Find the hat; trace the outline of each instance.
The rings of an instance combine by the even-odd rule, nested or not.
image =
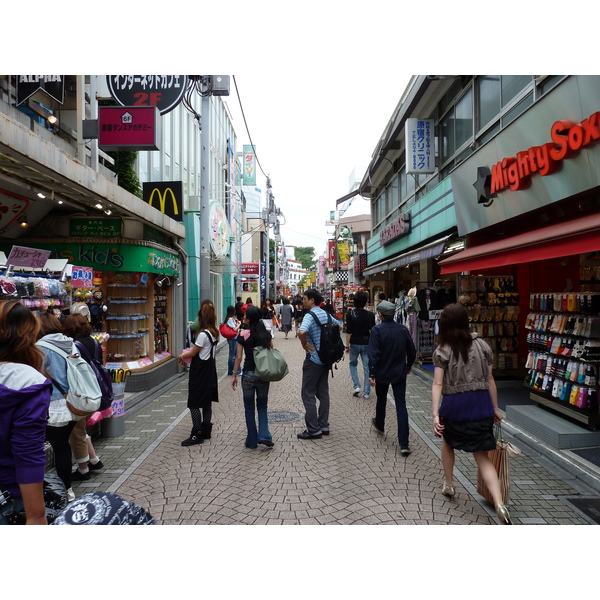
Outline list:
[[[377,312],[380,312],[384,316],[393,316],[395,313],[395,306],[393,303],[383,300],[376,308]]]

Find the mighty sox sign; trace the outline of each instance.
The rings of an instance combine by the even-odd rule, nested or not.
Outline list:
[[[550,175],[558,169],[562,160],[570,158],[578,151],[591,145],[600,139],[600,112],[596,112],[578,124],[565,120],[558,121],[553,124],[550,134],[552,141],[539,146],[533,146],[526,151],[518,152],[515,157],[507,157],[493,166],[491,174],[490,195],[500,192],[508,188],[512,191],[523,189],[529,185],[531,175],[537,173],[541,176]]]
[[[385,228],[380,233],[380,242],[382,245],[386,245],[405,235],[410,234],[410,213],[403,213],[399,215],[398,219]]]

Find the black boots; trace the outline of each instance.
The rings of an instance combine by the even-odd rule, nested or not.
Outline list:
[[[201,432],[195,431],[197,430],[192,429],[190,437],[185,440],[181,442],[181,446],[189,446],[203,443],[203,438]]]
[[[211,439],[212,423],[201,423],[200,427],[200,431],[193,429],[192,430],[189,438],[180,443],[183,446],[189,446],[203,443],[204,439]]]
[[[201,436],[205,439],[210,439],[211,437],[211,433],[213,425],[212,423],[201,423]]]

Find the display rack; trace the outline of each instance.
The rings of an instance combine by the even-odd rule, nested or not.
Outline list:
[[[513,371],[519,368],[518,359],[518,339],[519,295],[515,289],[512,276],[460,276],[458,301],[465,306],[471,325],[471,329],[475,332],[489,344],[493,352],[494,358],[494,368],[503,371]]]
[[[599,314],[600,294],[589,293],[530,294],[529,312],[524,326],[529,330],[527,337],[528,354],[526,366],[527,370],[525,385],[531,390],[530,397],[535,401],[596,429],[600,421],[600,414],[598,410],[598,390],[600,362],[600,318]]]

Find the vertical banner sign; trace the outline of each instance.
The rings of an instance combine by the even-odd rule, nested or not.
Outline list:
[[[335,241],[328,241],[328,247],[327,268],[336,268],[336,250]]]
[[[256,164],[255,147],[252,145],[243,145],[243,185],[256,185]]]
[[[340,266],[346,267],[349,263],[350,259],[350,248],[348,242],[338,242],[337,247],[338,252],[340,260]]]
[[[325,281],[325,275],[324,271],[325,267],[325,258],[324,256],[320,256],[318,260],[319,260],[319,283],[324,285]]]
[[[435,173],[434,119],[426,119],[410,118],[406,120],[405,131],[406,153],[406,172],[418,174]]]
[[[266,298],[266,262],[261,260],[260,265],[260,292],[261,304]]]

